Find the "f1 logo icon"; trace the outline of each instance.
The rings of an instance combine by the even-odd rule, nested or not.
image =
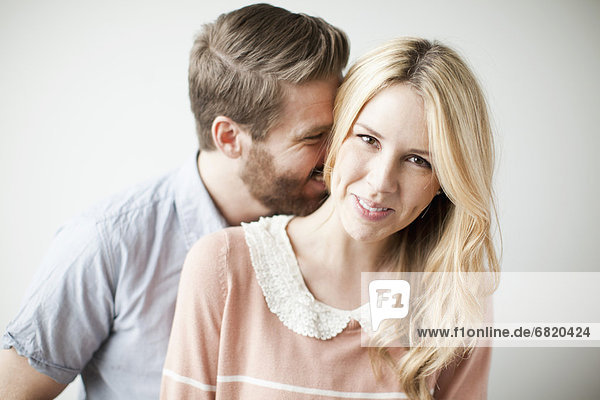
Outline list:
[[[402,319],[408,315],[410,294],[410,284],[404,280],[374,280],[369,283],[369,302],[370,306],[371,322],[373,330],[377,331],[381,322],[387,319]]]

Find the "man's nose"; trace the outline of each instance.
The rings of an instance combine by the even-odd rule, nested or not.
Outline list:
[[[320,169],[324,166],[325,158],[326,158],[327,142],[326,138],[324,136],[318,146],[318,151],[316,161],[316,167]]]

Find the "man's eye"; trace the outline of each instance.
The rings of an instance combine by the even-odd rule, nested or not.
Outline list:
[[[372,136],[366,135],[358,135],[359,138],[364,142],[369,145],[378,147],[378,143],[377,139],[373,138]]]
[[[326,133],[319,133],[319,134],[307,137],[304,138],[305,141],[312,141],[321,139],[325,134]]]
[[[408,160],[418,166],[423,167],[429,168],[432,166],[431,165],[428,161],[421,157],[414,155],[413,155],[409,157]]]

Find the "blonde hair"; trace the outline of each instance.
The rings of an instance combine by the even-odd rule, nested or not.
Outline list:
[[[344,32],[319,18],[295,13],[267,4],[254,4],[219,16],[215,22],[205,25],[195,39],[189,62],[189,92],[191,107],[195,117],[199,143],[202,150],[215,150],[210,129],[215,117],[223,115],[249,128],[253,140],[262,140],[276,121],[283,102],[283,90],[281,82],[300,84],[310,81],[340,77],[349,57],[349,44]]]
[[[426,320],[445,326],[462,326],[472,321],[480,321],[484,311],[484,305],[475,289],[467,284],[466,272],[491,272],[494,289],[497,284],[499,265],[491,235],[492,222],[496,217],[492,181],[494,165],[494,146],[486,102],[477,80],[467,65],[456,52],[442,44],[418,38],[401,38],[387,42],[361,58],[349,71],[338,92],[334,111],[335,121],[325,168],[325,181],[331,191],[331,177],[339,150],[365,104],[383,89],[396,84],[408,84],[423,98],[433,169],[444,193],[433,199],[426,214],[398,233],[397,245],[391,255],[398,271],[445,272],[440,279],[429,277],[423,284],[419,315],[410,318],[413,322]],[[431,399],[427,380],[469,349],[474,343],[460,349],[449,347],[426,347],[416,339],[401,360],[394,360],[386,348],[403,333],[377,334],[371,341],[379,347],[370,353],[375,373],[384,364],[390,366],[397,374],[403,389],[411,399]]]

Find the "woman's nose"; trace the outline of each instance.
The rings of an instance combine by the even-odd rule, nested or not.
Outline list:
[[[387,193],[394,192],[398,189],[398,182],[395,161],[381,157],[375,162],[368,164],[369,172],[367,176],[367,182],[372,189],[377,192]]]

